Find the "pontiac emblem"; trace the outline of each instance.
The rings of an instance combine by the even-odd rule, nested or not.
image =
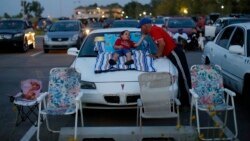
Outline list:
[[[124,89],[124,84],[121,84],[121,87],[123,91]]]
[[[62,39],[60,38],[58,38],[58,41],[62,41]]]

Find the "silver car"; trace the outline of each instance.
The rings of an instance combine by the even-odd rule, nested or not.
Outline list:
[[[228,26],[221,30],[214,40],[207,43],[205,46],[202,58],[203,63],[208,64],[219,64],[222,68],[222,73],[224,80],[224,84],[232,89],[237,92],[245,95],[250,92],[249,81],[250,83],[250,27],[250,23],[241,23],[239,24],[233,24]]]
[[[79,49],[83,40],[83,36],[82,25],[80,21],[78,20],[61,20],[52,24],[48,29],[44,37],[44,52],[48,54],[49,50],[58,49],[67,49],[71,47],[76,47]]]

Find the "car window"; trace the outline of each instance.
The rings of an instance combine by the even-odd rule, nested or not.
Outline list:
[[[233,45],[241,45],[239,46],[244,47],[244,30],[241,28],[237,28],[235,31],[233,36],[232,37],[231,41],[230,42],[230,46]]]
[[[114,34],[118,36],[120,35],[120,32],[112,32],[108,33],[96,33],[90,34],[90,35],[86,37],[86,39],[82,45],[81,49],[79,53],[79,57],[96,57],[98,54],[98,52],[94,50],[96,41],[97,37],[98,39],[103,38],[109,34]],[[145,39],[150,45],[150,49],[148,49],[152,52],[155,52],[156,48],[153,43],[152,39],[148,38],[145,38]],[[140,34],[140,32],[130,32],[131,35],[137,33],[135,34]],[[135,49],[143,49],[143,47],[140,47],[140,46]],[[104,43],[107,45],[109,44]]]
[[[227,49],[228,48],[227,44],[228,46],[229,40],[235,27],[229,27],[227,28],[220,34],[218,40],[217,38],[216,44],[222,47]]]
[[[17,30],[25,28],[23,27],[25,26],[23,21],[0,21],[0,29],[10,29]]]
[[[137,27],[138,25],[138,21],[136,20],[130,20],[132,21],[128,20],[121,20],[119,21],[114,21],[112,25],[112,27]]]
[[[51,32],[58,31],[78,31],[79,29],[80,28],[78,23],[76,22],[59,22],[55,23],[51,26],[49,31],[53,31]]]

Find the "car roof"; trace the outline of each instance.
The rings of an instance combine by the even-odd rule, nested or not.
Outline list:
[[[98,29],[94,30],[91,32],[92,34],[95,33],[105,33],[116,32],[120,32],[126,30],[128,30],[134,32],[139,31],[140,32],[141,31],[140,28],[131,28],[125,27],[127,28],[110,28]]]
[[[238,26],[241,26],[248,30],[249,28],[250,30],[250,22],[245,22],[247,23],[240,23],[229,25],[232,26],[236,26],[234,25]]]
[[[59,20],[56,22],[81,22],[78,20]]]

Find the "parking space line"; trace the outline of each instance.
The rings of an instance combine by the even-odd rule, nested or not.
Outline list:
[[[29,141],[36,132],[37,131],[37,127],[35,127],[34,125],[30,127],[30,128],[26,133],[21,139],[20,141]]]
[[[31,55],[33,57],[38,55],[44,52],[42,51],[35,53]]]

